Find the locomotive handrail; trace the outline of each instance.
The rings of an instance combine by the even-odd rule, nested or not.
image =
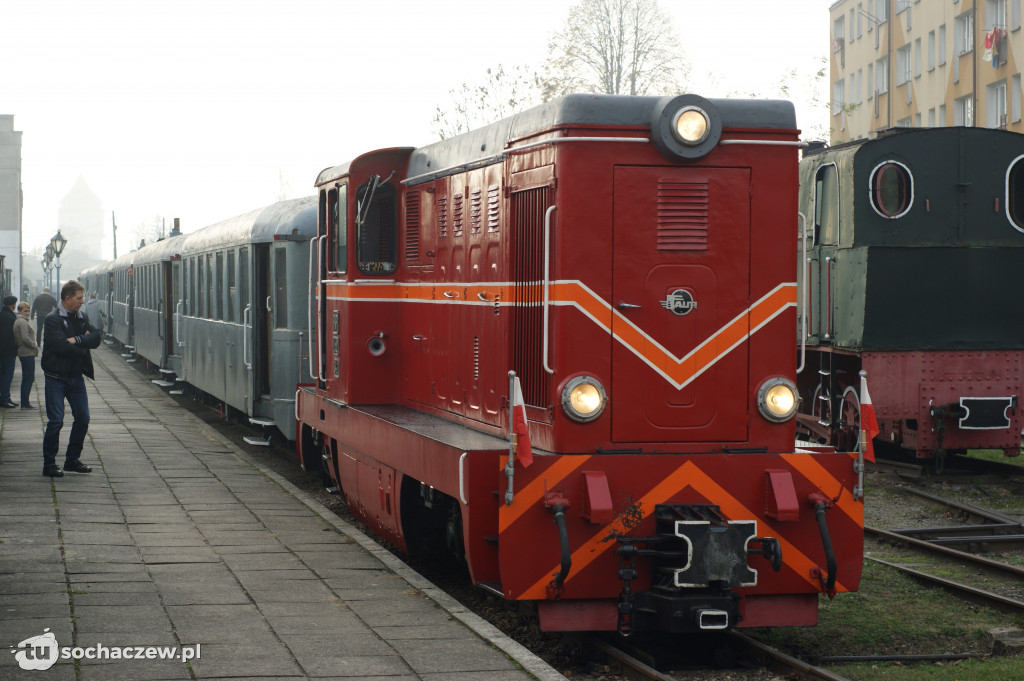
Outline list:
[[[809,282],[809,264],[807,260],[806,225],[806,218],[802,212],[798,212],[798,218],[800,221],[799,231],[802,248],[802,257],[801,264],[804,272],[803,274],[801,321],[800,344],[801,348],[799,365],[796,371],[797,375],[801,373],[805,367],[806,361],[807,313],[807,294]]]
[[[308,298],[307,309],[308,353],[310,358],[308,369],[311,379],[316,379],[312,358],[313,354],[313,292],[315,285],[315,281],[319,279],[318,260],[316,261],[317,269],[314,269],[314,245],[319,243],[319,237],[311,237],[309,247],[309,279],[307,283],[307,288]]]
[[[323,337],[326,320],[321,321],[317,335],[317,377],[319,381],[326,382],[326,369],[323,355]],[[327,239],[327,235],[325,234],[318,237],[317,256],[317,274],[318,302],[323,300],[324,292],[324,283],[320,276],[321,268],[321,263],[325,260],[325,256],[323,244]],[[318,316],[320,311],[320,304],[318,303]]]
[[[735,139],[729,139],[725,140],[720,140],[719,144],[725,145],[730,144],[744,144],[755,145],[778,146],[794,146],[800,148],[804,148],[809,146],[807,142],[799,141],[769,140]]]
[[[157,314],[157,325],[158,337],[160,340],[164,340],[162,323],[163,319],[163,309],[164,305],[162,299],[158,301]]]
[[[129,301],[131,296],[126,294],[125,303],[125,324],[128,325],[129,323]]]
[[[251,371],[252,365],[248,358],[249,349],[248,334],[247,330],[249,327],[249,319],[251,319],[251,305],[247,304],[243,312],[243,361],[248,371]]]
[[[551,216],[555,209],[553,205],[546,210],[544,228],[544,268],[543,291],[543,328],[542,333],[543,339],[542,362],[543,369],[549,374],[554,374],[554,370],[549,365],[549,321],[550,299],[550,244]]]
[[[182,314],[183,304],[183,300],[180,298],[176,306],[175,315],[177,318],[177,323],[175,327],[175,340],[178,347],[182,347],[186,344],[181,339]]]

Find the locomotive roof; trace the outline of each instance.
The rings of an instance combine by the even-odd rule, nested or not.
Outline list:
[[[460,164],[465,164],[501,152],[509,143],[552,128],[572,125],[587,126],[624,126],[647,127],[651,125],[656,107],[663,98],[614,95],[573,94],[558,98],[481,128],[416,149],[411,156],[408,174],[412,178]],[[762,128],[792,130],[796,128],[795,110],[791,102],[780,100],[709,99],[720,112],[723,128]]]
[[[412,150],[407,176],[411,178],[433,174],[441,176],[440,170],[454,166],[460,171],[475,164],[484,165],[496,162],[509,143],[554,128],[566,126],[627,126],[648,128],[651,124],[656,107],[663,98],[615,95],[573,94],[558,98],[483,127]],[[761,128],[791,130],[796,129],[795,111],[791,102],[779,100],[709,99],[719,110],[724,128]],[[352,162],[325,169],[318,175],[316,185],[348,174]]]
[[[958,126],[916,128],[894,127],[878,131],[877,136],[869,139],[861,139],[853,140],[832,146],[828,146],[807,150],[803,153],[803,157],[807,158],[826,153],[851,149],[857,149],[867,146],[882,145],[894,139],[906,139],[906,135],[924,137],[934,136],[938,137],[962,134],[982,136],[1004,135],[1019,143],[1020,133],[989,128]]]

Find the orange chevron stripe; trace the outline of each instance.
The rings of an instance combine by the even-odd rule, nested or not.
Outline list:
[[[645,332],[625,319],[604,300],[579,281],[556,281],[549,284],[549,301],[554,306],[574,306],[680,389],[709,368],[763,325],[788,307],[796,305],[796,284],[783,284],[737,316],[682,358],[677,358]],[[463,301],[506,304],[527,303],[539,304],[544,297],[541,282],[518,287],[507,283],[435,283],[419,285],[392,283],[371,283],[327,282],[331,299],[458,303]]]
[[[558,457],[553,464],[520,490],[515,490],[513,504],[507,505],[501,504],[499,512],[499,533],[503,532],[520,518],[522,514],[538,503],[543,498],[546,491],[554,488],[573,472],[591,459],[591,455],[564,455]]]
[[[656,504],[661,503],[691,486],[707,499],[714,499],[726,517],[732,519],[754,519],[758,517],[705,473],[691,461],[687,461],[640,499],[639,506],[646,519],[653,511]],[[627,530],[619,517],[614,522],[603,528],[572,553],[572,570],[568,579],[570,580],[592,562],[615,545],[615,541],[605,541],[613,532],[625,534]],[[782,537],[778,537],[782,548],[783,562],[791,568],[817,591],[819,587],[818,581],[811,576],[811,569],[819,566]],[[546,587],[560,567],[554,563],[548,574],[515,598],[541,601],[546,598]],[[843,591],[848,590],[837,583],[837,589]]]
[[[848,489],[838,480],[817,460],[810,454],[791,453],[780,455],[782,459],[815,485],[828,497],[833,498],[837,493],[841,494],[835,505],[861,528],[864,524],[864,503],[854,500],[852,490]]]

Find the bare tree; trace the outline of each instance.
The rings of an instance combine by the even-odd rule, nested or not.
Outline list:
[[[678,38],[672,28],[671,17],[661,8],[656,0],[583,0],[571,9],[563,29],[554,35],[549,47],[550,55],[545,65],[545,99],[572,92],[637,95],[676,93],[689,71]]]
[[[448,107],[437,106],[432,122],[434,132],[442,139],[450,137],[511,115],[540,102],[541,86],[539,78],[524,66],[513,66],[507,70],[500,64],[496,67],[487,69],[482,80],[477,84],[462,83],[460,87],[449,91],[451,103]]]

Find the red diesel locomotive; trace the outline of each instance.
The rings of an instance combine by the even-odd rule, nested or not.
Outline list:
[[[473,582],[510,600],[533,601],[545,630],[687,631],[816,623],[819,593],[856,590],[861,574],[863,519],[855,454],[794,449],[796,270],[798,132],[793,109],[787,102],[573,95],[477,130],[421,148],[393,148],[370,152],[318,176],[318,235],[311,245],[311,333],[314,381],[296,393],[298,456],[306,470],[324,468],[343,490],[350,508],[376,532],[407,551],[443,546],[466,559]],[[515,429],[513,404],[526,423]]]

